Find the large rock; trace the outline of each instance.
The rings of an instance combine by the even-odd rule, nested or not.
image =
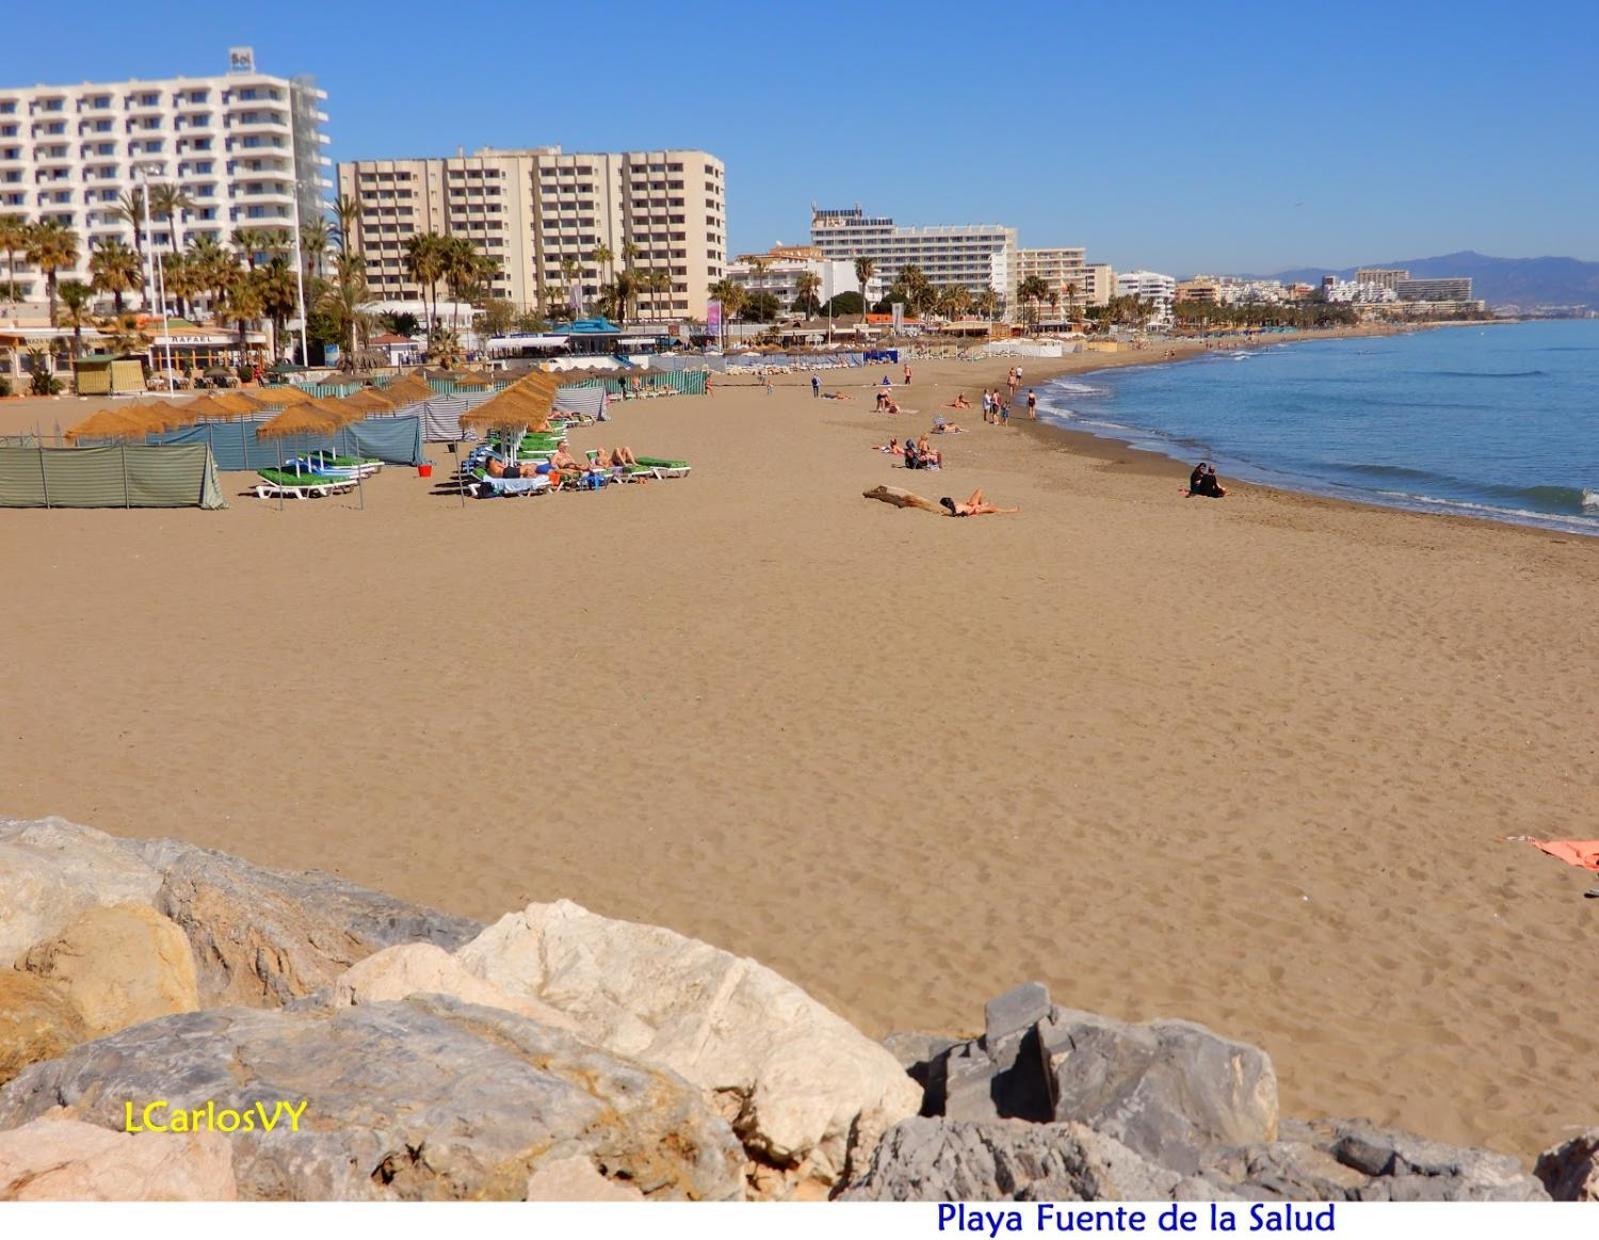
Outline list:
[[[199,966],[200,991],[204,1005],[279,1006],[326,986],[348,967],[381,948],[405,942],[428,942],[450,950],[480,931],[479,923],[426,910],[320,872],[287,873],[262,868],[228,855],[167,839],[140,844],[141,855],[163,875],[154,905],[185,930]]]
[[[228,1137],[240,1196],[246,1199],[521,1199],[532,1175],[545,1160],[585,1156],[606,1175],[658,1198],[734,1198],[741,1193],[743,1156],[731,1131],[697,1090],[669,1072],[638,1064],[511,1013],[432,996],[318,1012],[234,1008],[163,1018],[81,1046],[61,1059],[34,1065],[0,1091],[0,1129],[23,1124],[63,1102],[102,1128],[123,1129],[129,1100],[142,1117],[142,1101],[166,1100],[165,1117],[193,1108],[249,1112],[257,1123]],[[303,1109],[294,1123],[278,1104]]]
[[[89,1035],[80,1016],[59,987],[31,974],[0,969],[0,1085],[4,1085],[30,1064],[59,1056]]]
[[[967,1201],[1034,1200],[1082,1201],[1171,1199],[1183,1177],[1146,1160],[1114,1139],[1077,1124],[1039,1124],[1016,1120],[969,1121],[919,1117],[894,1125],[879,1144],[867,1170],[843,1191],[842,1199],[861,1201]]]
[[[146,905],[124,904],[86,909],[52,938],[34,945],[20,963],[29,972],[57,984],[82,1018],[92,1038],[161,1016],[197,1010],[199,1006],[195,967],[188,940],[175,924]]]
[[[1453,1146],[1355,1120],[1284,1121],[1281,1140],[1234,1149],[1208,1151],[1201,1177],[1226,1193],[1248,1198],[1290,1200],[1410,1201],[1531,1201],[1548,1199],[1544,1189],[1515,1158],[1485,1150]]]
[[[32,821],[0,818],[0,968],[8,967],[33,944],[56,933],[82,911],[100,905],[152,902],[161,882],[159,874],[126,843],[98,831],[55,818]]]
[[[0,1201],[233,1201],[236,1195],[228,1138],[216,1133],[130,1135],[75,1120],[66,1111],[53,1111],[38,1119],[0,1135]]]
[[[1090,1013],[1056,1007],[1037,1027],[1039,1055],[1050,1092],[1053,1120],[1081,1122],[1114,1137],[1149,1158],[1184,1174],[1197,1170],[1208,1147],[1245,1145],[1274,1140],[1278,1126],[1277,1082],[1269,1057],[1257,1048],[1222,1037],[1197,1024],[1163,1019],[1137,1026]]]
[[[944,1098],[942,1113],[952,1119],[980,1120],[1006,1118],[1046,1121],[1054,1118],[1049,1088],[1039,1050],[1038,1026],[1052,1011],[1049,993],[1041,983],[1029,982],[1014,988],[985,1004],[985,1032],[981,1038],[955,1046],[945,1058],[942,1075]],[[929,1078],[937,1082],[939,1074],[935,1069]]]
[[[853,1159],[862,1163],[887,1127],[919,1110],[921,1091],[889,1053],[797,987],[760,964],[664,929],[599,917],[568,901],[534,905],[502,919],[456,954],[463,966],[511,995],[538,998],[575,1018],[584,1037],[615,1052],[667,1067],[716,1096],[753,1157],[786,1173],[782,1185],[756,1180],[763,1194],[782,1195],[804,1180],[830,1184],[845,1175]]]
[[[1572,1139],[1544,1151],[1537,1160],[1535,1173],[1554,1200],[1599,1202],[1599,1128],[1592,1128]]]
[[[474,1004],[505,1009],[552,1027],[575,1032],[578,1026],[572,1018],[533,997],[508,995],[496,985],[467,971],[451,954],[430,943],[410,943],[383,949],[352,966],[336,979],[331,1000],[338,1007],[404,999],[416,994],[441,994]]]

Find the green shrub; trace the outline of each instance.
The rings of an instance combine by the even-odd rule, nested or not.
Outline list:
[[[12,393],[12,386],[10,380],[4,377],[0,377],[0,398],[9,397]]]
[[[31,394],[35,396],[46,396],[55,395],[61,392],[63,388],[62,381],[42,370],[38,370],[33,374],[31,384]]]

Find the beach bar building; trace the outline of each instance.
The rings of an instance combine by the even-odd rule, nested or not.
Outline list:
[[[112,395],[143,392],[146,386],[143,358],[137,354],[98,353],[81,356],[75,364],[76,390],[79,395]]]

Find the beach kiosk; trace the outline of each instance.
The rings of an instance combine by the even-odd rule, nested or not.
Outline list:
[[[75,383],[77,394],[107,396],[131,393],[143,393],[146,385],[142,359],[136,354],[101,353],[84,355],[78,359],[75,368]]]

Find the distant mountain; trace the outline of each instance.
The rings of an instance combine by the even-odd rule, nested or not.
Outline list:
[[[1565,257],[1503,258],[1467,251],[1442,256],[1367,263],[1360,266],[1405,268],[1416,278],[1471,276],[1474,296],[1495,305],[1514,304],[1525,308],[1537,305],[1583,305],[1599,309],[1599,263]],[[1333,274],[1347,280],[1353,278],[1356,268],[1333,269],[1306,267],[1251,278],[1318,284],[1324,275]]]

